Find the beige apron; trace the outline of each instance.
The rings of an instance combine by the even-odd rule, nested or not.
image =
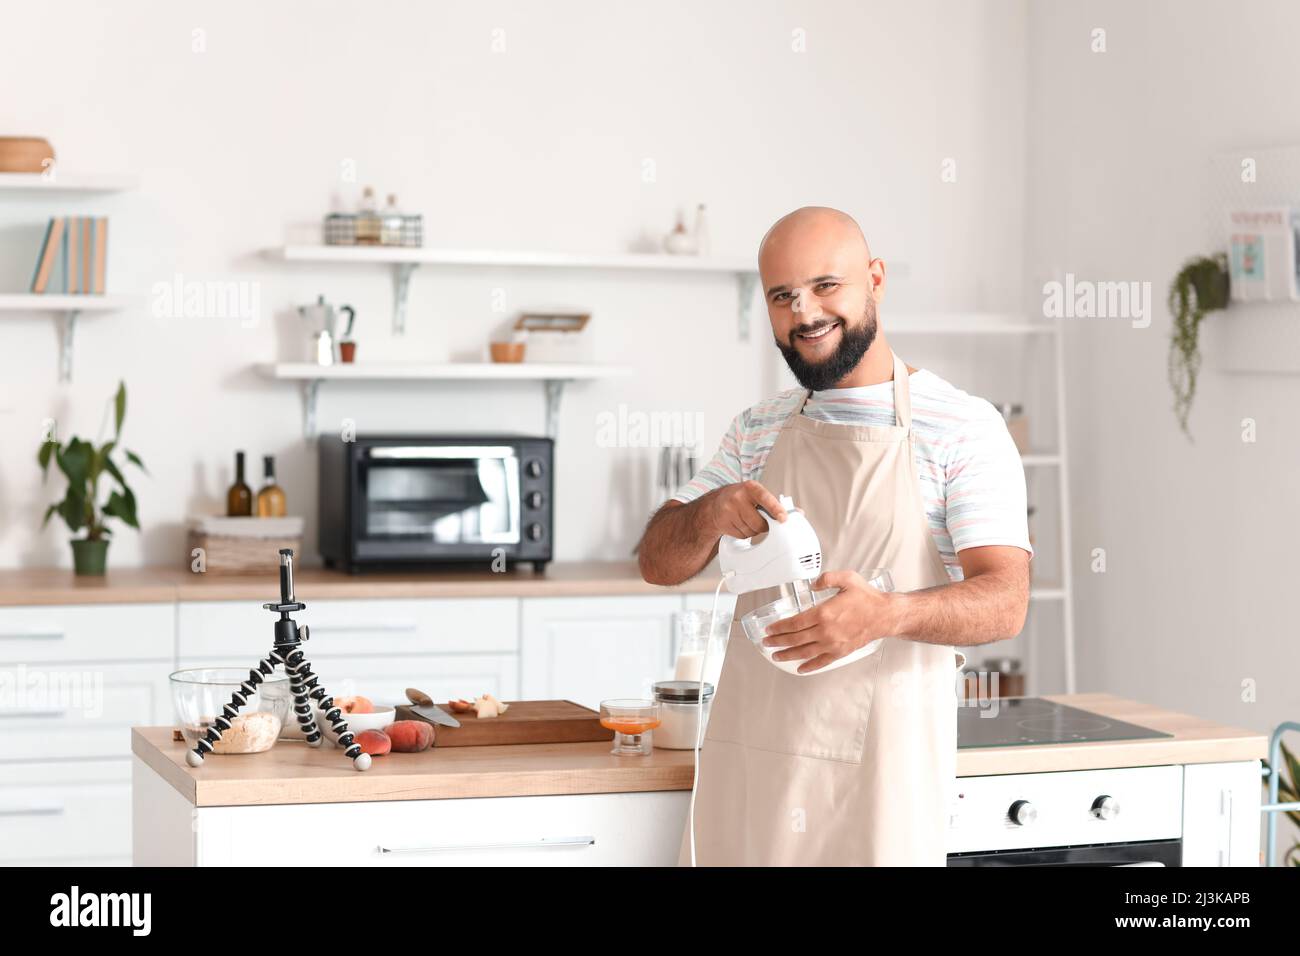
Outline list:
[[[741,595],[701,752],[695,815],[697,865],[944,865],[949,802],[956,780],[956,673],[966,658],[952,648],[888,636],[873,655],[830,672],[796,676],[771,665],[745,635],[739,619],[747,612],[780,597],[777,588]],[[790,494],[820,536],[824,571],[889,568],[899,592],[944,585],[950,581],[928,526],[916,476],[907,367],[895,354],[893,378],[896,426],[855,426],[816,421],[801,414],[807,395],[782,427],[759,480],[772,494]],[[690,865],[690,825],[682,841],[679,864]]]

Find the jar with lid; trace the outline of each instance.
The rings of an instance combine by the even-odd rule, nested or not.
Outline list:
[[[661,723],[654,732],[653,743],[655,747],[666,749],[689,750],[694,748],[697,738],[701,683],[697,681],[664,681],[653,684],[654,700],[658,702]],[[711,707],[714,684],[703,682],[703,718],[706,728]]]

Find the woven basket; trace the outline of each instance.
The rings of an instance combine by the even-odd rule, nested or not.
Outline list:
[[[192,568],[195,548],[204,550],[205,573],[223,574],[278,573],[279,565],[279,550],[286,548],[294,549],[295,554],[300,553],[302,536],[265,537],[225,536],[191,530],[188,536],[189,546],[187,564]]]

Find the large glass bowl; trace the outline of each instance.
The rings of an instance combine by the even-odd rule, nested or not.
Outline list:
[[[789,647],[769,647],[762,643],[769,627],[776,622],[796,615],[828,600],[840,592],[838,588],[829,588],[814,592],[814,599],[811,604],[807,597],[802,597],[802,608],[792,597],[784,596],[752,611],[742,617],[741,622],[747,637],[769,662],[786,673],[801,677],[807,677],[822,674],[862,659],[877,651],[882,644],[883,639],[877,639],[821,668],[805,673],[799,673],[798,668],[808,660],[775,660],[772,655]],[[883,591],[894,591],[892,578],[887,569],[872,569],[860,572],[869,584]]]
[[[249,677],[250,669],[245,667],[209,667],[177,671],[169,675],[176,717],[186,741],[193,746],[205,736],[213,721],[231,701],[232,696]],[[214,746],[213,752],[219,754],[252,753],[264,752],[272,747],[293,710],[288,676],[277,673],[265,678],[231,722],[231,727]]]

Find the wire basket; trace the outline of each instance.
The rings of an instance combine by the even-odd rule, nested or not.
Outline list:
[[[422,247],[422,215],[363,215],[334,213],[326,216],[323,223],[323,240],[326,245],[376,245],[406,247]]]

